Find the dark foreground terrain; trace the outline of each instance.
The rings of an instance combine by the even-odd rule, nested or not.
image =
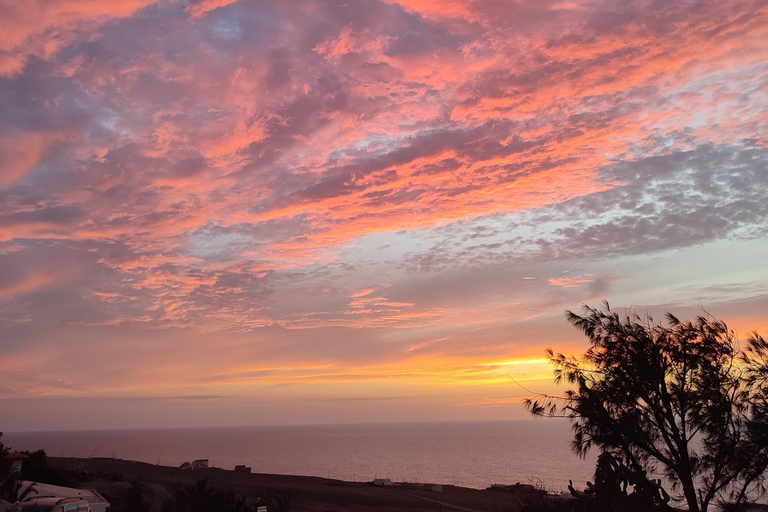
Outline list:
[[[366,483],[354,483],[315,477],[242,473],[220,469],[187,470],[138,462],[103,458],[80,459],[76,458],[49,458],[51,465],[80,475],[81,487],[95,489],[112,502],[111,512],[133,511],[131,499],[136,500],[136,489],[141,488],[140,498],[150,512],[162,512],[164,503],[170,499],[180,486],[192,486],[204,479],[208,488],[229,490],[247,499],[248,503],[256,503],[257,498],[277,499],[268,512],[275,512],[289,500],[289,511],[296,512],[394,511],[399,510],[415,512],[441,510],[511,512],[518,511],[525,498],[521,492],[478,490],[453,486],[442,486],[442,492],[434,492],[427,486],[407,485],[381,487]]]

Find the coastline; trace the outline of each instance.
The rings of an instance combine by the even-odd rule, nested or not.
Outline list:
[[[529,419],[513,421],[268,426],[167,429],[68,431],[5,433],[6,443],[18,451],[44,449],[50,456],[83,458],[110,457],[178,467],[184,462],[207,457],[214,466],[231,469],[244,464],[261,473],[316,476],[351,482],[387,478],[397,481],[437,482],[482,490],[495,482],[509,484],[543,482],[551,491],[566,491],[568,479],[583,483],[592,478],[596,460],[594,452],[582,460],[570,448],[571,432],[567,422]]]

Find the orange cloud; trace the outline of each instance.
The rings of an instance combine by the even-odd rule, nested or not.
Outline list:
[[[573,287],[578,286],[585,283],[590,283],[594,280],[588,277],[576,276],[572,277],[550,278],[548,282],[550,285],[564,287]]]
[[[476,21],[478,18],[477,11],[474,7],[477,2],[470,0],[385,0],[389,3],[399,5],[409,11],[417,13],[427,18],[459,18],[466,21]]]

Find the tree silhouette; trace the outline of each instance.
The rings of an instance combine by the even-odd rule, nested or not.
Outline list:
[[[714,502],[742,503],[756,495],[763,495],[768,458],[768,343],[755,333],[749,339],[745,350],[739,348],[735,334],[722,322],[707,315],[685,322],[668,313],[665,324],[655,323],[651,317],[641,318],[635,314],[621,317],[605,301],[601,309],[584,306],[582,315],[567,311],[567,320],[589,338],[590,347],[580,358],[547,352],[554,367],[555,383],[566,382],[574,387],[561,396],[537,395],[524,403],[531,413],[540,416],[564,416],[571,420],[574,432],[573,449],[582,456],[593,446],[612,455],[631,470],[636,482],[635,489],[651,488],[658,484],[645,475],[661,472],[674,487],[680,489],[691,512],[706,512]]]

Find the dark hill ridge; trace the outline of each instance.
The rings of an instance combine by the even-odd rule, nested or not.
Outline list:
[[[484,512],[506,512],[519,510],[522,497],[514,493],[472,489],[448,485],[442,485],[442,492],[434,492],[427,486],[415,484],[382,487],[360,482],[348,482],[318,477],[249,473],[213,468],[189,470],[110,458],[51,458],[49,463],[62,469],[77,472],[86,479],[80,487],[95,488],[112,502],[111,512],[127,511],[125,500],[133,481],[144,484],[144,498],[150,505],[150,512],[161,512],[163,502],[171,496],[177,485],[191,485],[201,480],[207,480],[210,487],[217,489],[229,489],[251,501],[260,496],[273,496],[290,494],[291,512],[306,512],[391,511],[400,510],[416,512],[430,510],[454,510]]]

